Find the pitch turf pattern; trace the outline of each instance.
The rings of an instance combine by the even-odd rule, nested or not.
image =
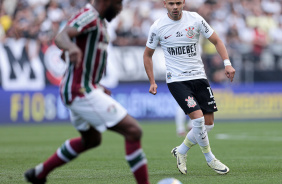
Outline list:
[[[141,124],[143,131],[144,138],[142,144],[148,160],[151,184],[156,184],[160,179],[172,177],[176,178],[184,184],[193,183],[193,184],[202,183],[234,184],[243,183],[264,184],[281,183],[282,179],[282,167],[281,144],[282,136],[281,132],[282,126],[282,121],[278,122],[259,122],[217,123],[212,131],[209,135],[212,150],[215,155],[219,159],[230,168],[230,173],[222,176],[217,174],[208,167],[202,154],[198,146],[194,147],[189,151],[187,165],[187,175],[181,175],[177,169],[175,158],[171,157],[170,152],[172,148],[181,143],[183,139],[176,136],[175,129],[175,124],[172,122],[145,122]],[[0,184],[24,184],[23,174],[25,170],[44,160],[49,156],[67,139],[79,135],[70,124],[65,124],[61,125],[12,126],[0,126]],[[76,184],[80,183],[87,184],[135,184],[134,179],[124,158],[124,152],[123,137],[111,132],[106,132],[103,136],[102,145],[98,148],[87,152],[81,155],[71,163],[60,168],[51,173],[48,179],[48,184]]]

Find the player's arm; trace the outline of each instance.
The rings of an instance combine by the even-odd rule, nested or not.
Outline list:
[[[155,50],[153,49],[151,49],[147,47],[146,46],[143,57],[145,70],[147,74],[150,84],[150,87],[149,92],[153,94],[154,96],[157,92],[157,85],[154,78],[153,68],[153,64],[152,57],[154,53]]]
[[[57,35],[55,39],[55,43],[58,47],[59,48],[65,52],[63,53],[68,53],[70,61],[76,63],[76,67],[78,67],[80,64],[82,56],[82,53],[80,49],[76,44],[71,41],[71,38],[78,36],[81,33],[79,32],[78,32],[76,28],[66,25],[64,29]]]
[[[232,83],[235,73],[235,69],[231,66],[231,62],[230,62],[228,54],[226,48],[224,44],[217,34],[214,31],[213,33],[208,39],[209,41],[215,45],[217,51],[221,57],[224,62],[225,68],[225,74],[230,80]]]

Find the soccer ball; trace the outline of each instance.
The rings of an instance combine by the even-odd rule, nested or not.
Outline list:
[[[156,184],[182,184],[180,181],[174,178],[166,178],[161,180]]]

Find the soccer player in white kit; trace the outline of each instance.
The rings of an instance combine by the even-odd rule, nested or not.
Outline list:
[[[155,21],[150,30],[144,53],[144,66],[150,82],[150,87],[149,92],[155,95],[157,92],[157,85],[154,78],[152,56],[159,42],[164,53],[166,64],[166,81],[169,89],[172,94],[185,113],[188,114],[192,121],[193,127],[191,131],[189,131],[182,144],[172,149],[171,154],[176,157],[178,170],[183,174],[187,174],[186,161],[187,151],[195,144],[199,144],[209,166],[216,172],[220,174],[225,174],[229,172],[229,168],[218,160],[216,159],[211,150],[207,133],[214,127],[214,112],[217,111],[216,103],[210,86],[208,82],[199,50],[199,36],[202,35],[214,44],[225,65],[225,73],[232,83],[236,71],[231,65],[227,51],[222,41],[205,20],[197,12],[182,11],[186,0],[164,0],[163,3],[168,12],[165,16]]]

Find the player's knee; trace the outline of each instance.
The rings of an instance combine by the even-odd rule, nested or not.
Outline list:
[[[127,115],[117,126],[112,129],[113,130],[115,130],[120,133],[124,136],[126,140],[132,141],[136,141],[141,139],[142,135],[142,131],[141,128],[138,123],[136,119],[135,119],[129,115]]]
[[[86,148],[88,148],[88,149],[96,147],[100,145],[101,143],[101,139],[99,138],[100,139],[94,138],[96,139],[87,140],[86,143]]]
[[[126,136],[127,140],[129,140],[136,141],[141,139],[142,135],[142,129],[138,126],[131,126],[128,130],[128,134]]]
[[[101,137],[97,136],[93,137],[95,136],[91,137],[88,137],[83,139],[84,144],[86,148],[86,149],[90,149],[98,146],[101,144]]]
[[[204,117],[199,117],[201,118],[193,119],[192,121],[193,127],[203,127],[205,125],[205,121]]]

